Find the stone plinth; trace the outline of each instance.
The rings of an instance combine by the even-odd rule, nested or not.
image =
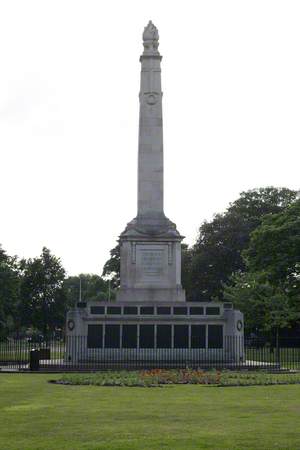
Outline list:
[[[163,230],[156,229],[155,231],[146,229],[138,224],[138,219],[129,224],[120,238],[121,266],[121,271],[120,275],[121,283],[120,289],[117,294],[117,301],[151,301],[156,302],[185,301],[185,295],[181,285],[181,237],[178,233],[175,228],[171,228]]]

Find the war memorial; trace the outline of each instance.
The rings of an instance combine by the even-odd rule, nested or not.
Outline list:
[[[140,58],[141,66],[141,75],[139,99],[140,105],[139,126],[137,216],[129,222],[119,238],[121,259],[120,264],[120,286],[114,302],[102,301],[92,301],[80,302],[67,315],[66,332],[67,338],[66,361],[87,361],[96,356],[98,360],[133,360],[138,361],[169,360],[204,361],[212,356],[223,361],[243,361],[243,315],[229,303],[205,302],[187,302],[181,283],[181,243],[183,237],[171,221],[164,215],[164,177],[161,66],[162,57],[158,51],[159,39],[157,28],[150,21],[143,33],[143,52]]]

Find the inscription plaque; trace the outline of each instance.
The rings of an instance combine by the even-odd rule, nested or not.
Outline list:
[[[143,274],[151,277],[152,276],[158,276],[162,275],[163,267],[163,255],[164,251],[163,250],[143,249],[141,252],[141,267]]]
[[[168,257],[168,246],[166,245],[154,246],[156,245],[136,245],[136,265],[137,269],[136,274],[136,282],[146,286],[152,285],[156,285],[168,282],[167,281]]]

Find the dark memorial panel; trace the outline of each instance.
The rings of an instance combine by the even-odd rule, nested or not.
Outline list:
[[[122,348],[137,348],[137,325],[131,324],[129,325],[123,325],[122,338]]]
[[[151,315],[155,314],[154,313],[154,307],[145,306],[140,308],[140,314]]]
[[[91,306],[90,310],[91,314],[103,314],[101,315],[105,314],[105,307],[103,306]]]
[[[154,348],[154,336],[155,338],[154,329],[154,325],[140,325],[140,336],[139,347],[142,348]]]
[[[105,348],[120,348],[120,325],[114,324],[110,325],[106,325],[105,328]]]
[[[174,307],[173,309],[174,315],[187,315],[188,313],[188,311],[187,307]]]
[[[190,315],[203,315],[204,313],[204,308],[202,307],[190,307]]]
[[[92,325],[88,325],[87,348],[102,348],[103,329],[103,325],[98,325],[90,324]]]
[[[188,325],[174,325],[174,348],[188,348],[189,344]]]
[[[131,315],[137,315],[138,313],[138,308],[134,306],[128,306],[124,307],[124,314]]]
[[[160,315],[170,315],[171,313],[171,309],[172,308],[163,306],[161,307],[157,307],[157,314]]]
[[[172,326],[170,325],[157,325],[157,348],[171,348],[172,334]]]
[[[219,315],[220,313],[220,308],[218,307],[207,307],[206,310],[206,314],[209,315]]]
[[[223,348],[223,326],[221,325],[208,325],[208,348]]]
[[[107,314],[112,315],[116,314],[119,315],[121,314],[121,307],[107,307]]]
[[[191,325],[191,348],[205,348],[206,346],[206,326],[204,325]]]

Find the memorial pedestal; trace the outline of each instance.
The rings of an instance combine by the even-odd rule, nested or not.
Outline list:
[[[120,274],[121,284],[117,296],[117,302],[148,302],[158,302],[185,301],[185,293],[181,285],[181,242],[182,238],[174,227],[170,229],[149,233],[149,229],[144,228],[139,228],[134,219],[127,227],[120,237],[121,272]]]

